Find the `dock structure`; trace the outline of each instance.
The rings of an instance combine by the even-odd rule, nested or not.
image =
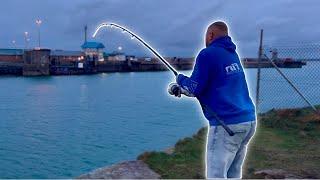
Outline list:
[[[33,76],[50,75],[49,69],[50,59],[50,54],[51,50],[49,49],[36,49],[34,50],[28,50],[24,51],[23,58],[24,62],[23,64],[23,68],[22,73],[23,71],[23,76]]]
[[[304,61],[298,60],[294,60],[290,58],[282,58],[284,59],[279,58],[277,59],[273,59],[272,61],[280,68],[300,68],[305,65],[306,65],[306,62]],[[246,68],[258,68],[258,59],[256,58],[243,58],[242,61],[243,66]],[[274,68],[274,67],[270,61],[268,59],[262,58],[260,62],[260,67],[263,68]]]
[[[127,55],[119,49],[110,53],[104,51],[104,43],[88,40],[87,33],[88,28],[85,24],[84,31],[84,41],[81,47],[82,51],[75,51],[55,50],[40,48],[40,43],[38,48],[32,49],[0,49],[0,75],[16,75],[31,76],[54,75],[63,75],[90,74],[104,72],[123,72],[146,71],[163,71],[168,70],[166,66],[160,62],[157,58],[145,57],[138,58],[132,55]],[[306,64],[306,61],[299,60],[295,60],[291,58],[278,58],[278,50],[273,48],[271,61],[279,68],[300,68]],[[178,70],[191,70],[193,67],[195,59],[194,57],[166,57],[165,59],[175,68]],[[241,60],[244,68],[258,68],[259,63],[260,68],[272,68],[274,67],[271,62],[266,59],[260,58],[261,61],[258,63],[258,58],[242,58]]]
[[[0,75],[9,74],[15,75],[32,76],[55,75],[65,75],[90,74],[104,72],[124,72],[147,71],[164,71],[168,69],[156,58],[144,57],[138,58],[132,55],[127,55],[119,51],[115,51],[111,53],[107,53],[103,50],[105,46],[102,43],[89,41],[85,41],[82,46],[82,51],[67,51],[61,50],[39,49],[0,49]],[[179,70],[189,70],[193,68],[194,58],[176,57],[166,57],[165,59],[174,67]],[[298,61],[288,58],[284,59],[274,58],[273,61],[279,68],[300,68],[307,63],[302,61]],[[245,68],[258,68],[258,63],[257,58],[243,58],[242,63]],[[271,68],[273,67],[270,61],[261,59],[261,68]]]
[[[39,49],[0,49],[0,74],[7,74],[29,76],[60,75],[90,74],[104,72],[122,72],[145,71],[162,71],[167,70],[163,64],[155,58],[138,58],[132,55],[127,55],[122,52],[115,51],[111,53],[105,53],[104,50],[105,47],[102,43],[89,41],[85,41],[81,47],[83,51],[67,51],[61,50]],[[170,63],[176,68],[182,70],[192,69],[194,60],[191,58],[183,58],[175,57],[173,58],[167,58]]]

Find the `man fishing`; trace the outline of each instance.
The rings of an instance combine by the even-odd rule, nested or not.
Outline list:
[[[206,156],[206,178],[242,178],[242,165],[245,158],[247,146],[255,131],[256,123],[255,107],[249,95],[245,74],[236,50],[236,45],[232,42],[231,38],[228,34],[228,28],[226,24],[220,20],[211,24],[207,30],[205,40],[206,47],[197,56],[193,71],[190,77],[180,74],[176,77],[176,83],[171,83],[168,90],[171,95],[179,97],[183,94],[192,97],[196,97],[200,103],[204,114],[210,125],[207,139]],[[221,119],[225,125],[233,131],[234,135],[230,136],[221,125],[217,118]]]

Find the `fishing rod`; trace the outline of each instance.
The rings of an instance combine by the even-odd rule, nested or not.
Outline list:
[[[133,39],[135,38],[145,46],[155,55],[164,63],[167,67],[168,68],[173,72],[176,77],[178,74],[177,70],[174,69],[160,54],[147,43],[140,37],[126,28],[117,24],[113,23],[103,23],[98,26],[93,35],[93,38],[95,38],[95,37],[101,28],[105,27],[109,27],[111,28],[113,27],[121,29],[124,32],[126,32],[131,35],[132,40]]]
[[[175,77],[179,74],[177,70],[173,67],[153,48],[140,37],[131,31],[124,27],[115,23],[101,23],[96,29],[92,37],[95,38],[100,29],[106,27],[114,28],[113,27],[121,30],[131,35],[131,39],[136,39],[146,47],[156,56],[160,59],[162,63],[164,63],[167,68],[173,73]],[[207,106],[203,104],[202,104],[207,111],[216,119],[227,132],[230,136],[234,136],[234,132],[220,119],[214,111],[213,111]]]

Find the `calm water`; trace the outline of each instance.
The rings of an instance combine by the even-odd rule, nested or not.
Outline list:
[[[269,110],[272,108],[302,107],[309,106],[287,82],[275,69],[262,69],[261,72],[260,100],[261,107],[261,111]],[[280,69],[292,82],[297,88],[312,104],[316,104],[320,105],[320,60],[315,62],[307,62],[307,66],[303,66],[303,68],[293,69]],[[252,76],[253,77],[253,70],[249,70]],[[252,80],[256,81],[256,79],[252,77],[251,81]],[[256,86],[251,86],[254,88]],[[250,83],[255,84],[256,83]]]
[[[195,100],[186,100],[182,103],[167,95],[166,89],[171,77],[170,72],[152,72],[148,73],[123,73],[103,74],[87,76],[68,76],[35,78],[15,77],[0,77],[0,84],[0,164],[0,178],[49,178],[73,177],[102,166],[125,160],[135,159],[137,155],[148,150],[161,150],[173,145],[178,139],[192,134],[205,124],[202,116],[199,112],[198,105]]]
[[[112,164],[120,161],[135,159],[140,153],[150,150],[162,150],[173,145],[178,139],[193,134],[201,127],[205,125],[205,121],[195,100],[186,98],[179,100],[168,96],[166,89],[169,82],[173,80],[170,72],[146,72],[142,73],[116,73],[85,76],[69,76],[32,78],[20,77],[0,77],[0,178],[69,178],[74,177],[99,167]],[[265,83],[263,96],[269,96],[270,102],[275,102],[279,95],[267,80]],[[255,89],[255,70],[247,70],[247,76],[251,90]],[[266,70],[264,77],[273,79],[277,77],[273,70]],[[264,102],[264,109],[273,104]],[[284,101],[279,105],[287,106],[289,101]],[[319,100],[319,94],[316,94],[313,101]],[[290,98],[290,94],[284,93],[285,98]]]

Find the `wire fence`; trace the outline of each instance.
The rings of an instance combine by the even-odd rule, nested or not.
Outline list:
[[[319,109],[320,101],[320,44],[296,44],[298,45],[284,46],[275,45],[271,46],[264,46],[260,60],[260,87],[258,101],[259,105],[258,112],[265,112],[272,109],[283,109],[292,108],[309,107],[315,109]]]

